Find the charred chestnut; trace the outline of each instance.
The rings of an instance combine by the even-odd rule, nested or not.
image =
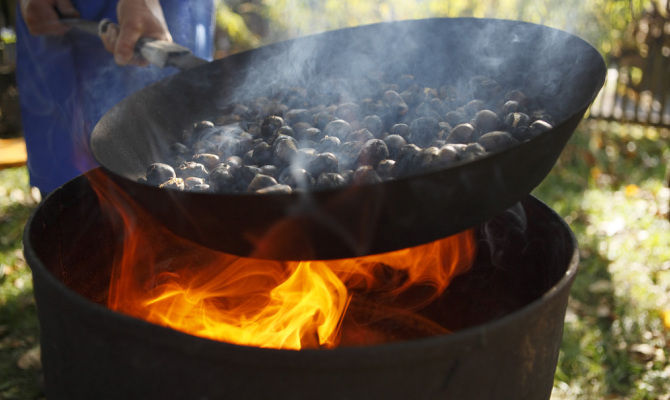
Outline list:
[[[483,135],[479,138],[478,143],[482,145],[488,152],[495,152],[500,151],[513,146],[519,143],[510,133],[503,131],[493,131]]]
[[[493,131],[499,128],[500,124],[500,120],[495,112],[485,109],[478,111],[475,115],[474,120],[474,126],[478,131],[483,133]]]
[[[389,157],[389,151],[385,142],[379,139],[371,139],[366,141],[361,150],[359,156],[358,161],[358,165],[366,165],[375,166],[381,161]]]
[[[259,165],[263,165],[271,163],[273,155],[273,150],[271,146],[265,141],[261,141],[254,146],[252,152],[252,159],[253,163]]]
[[[439,137],[440,128],[437,120],[429,117],[421,117],[414,120],[410,125],[409,141],[423,147],[429,146],[431,143]]]
[[[277,178],[278,174],[278,168],[274,165],[263,165],[260,169],[260,173],[264,175],[270,176],[274,178]]]
[[[247,188],[247,192],[254,192],[260,189],[275,185],[278,183],[273,177],[265,175],[259,173],[252,179]]]
[[[336,152],[339,147],[340,147],[341,143],[340,139],[334,136],[325,136],[319,143],[317,149],[322,152]]]
[[[536,120],[531,124],[526,132],[528,136],[523,139],[529,139],[539,135],[552,129],[554,127],[550,123],[544,120]]]
[[[410,130],[409,125],[402,123],[398,123],[400,124],[396,124],[391,127],[390,132],[393,135],[398,135],[406,139],[409,137]]]
[[[320,189],[334,189],[345,185],[346,181],[343,176],[337,173],[321,173],[317,179],[316,183],[316,187]]]
[[[353,169],[356,165],[358,159],[364,143],[356,142],[344,142],[340,147],[338,151],[340,167],[342,169]]]
[[[256,190],[256,193],[261,194],[288,194],[292,193],[292,189],[290,186],[282,184],[274,184],[276,185],[269,186]]]
[[[384,94],[383,98],[385,102],[392,112],[396,115],[400,115],[400,116],[404,115],[408,112],[409,108],[405,102],[405,101],[396,91],[392,90],[387,90]]]
[[[316,149],[312,148],[302,148],[297,151],[295,157],[291,161],[290,166],[294,168],[303,168],[307,165],[314,160],[319,153]]]
[[[398,156],[402,147],[407,144],[406,140],[401,136],[397,134],[392,134],[383,139],[387,147],[388,151],[391,158],[396,159]]]
[[[302,131],[301,135],[302,139],[302,140],[307,141],[307,140],[315,142],[319,142],[324,136],[324,135],[320,129],[314,127],[310,127]]]
[[[180,190],[184,190],[185,187],[183,179],[181,178],[174,177],[159,185],[159,188],[166,188]]]
[[[242,190],[246,189],[255,176],[260,174],[260,169],[256,166],[246,165],[232,171],[235,179],[234,185],[237,190]]]
[[[184,185],[186,190],[190,190],[196,186],[205,184],[205,181],[201,178],[193,177],[189,177],[185,179],[184,180]]]
[[[200,164],[204,165],[207,170],[211,170],[217,165],[219,164],[220,160],[219,156],[209,153],[200,153],[202,154],[197,154],[193,156],[193,161]]]
[[[384,159],[378,163],[376,170],[379,176],[383,180],[387,180],[393,178],[395,174],[394,170],[396,162],[392,159]]]
[[[262,123],[260,133],[265,138],[270,138],[274,136],[276,132],[280,127],[284,125],[284,122],[282,118],[276,115],[270,115],[265,118]]]
[[[365,184],[373,184],[380,183],[381,179],[373,167],[368,165],[358,167],[354,173],[352,178],[354,184],[360,185]]]
[[[464,111],[467,116],[474,116],[477,112],[482,110],[485,109],[485,105],[483,101],[481,100],[476,99],[467,103],[463,108]]]
[[[279,176],[279,181],[280,183],[288,185],[293,188],[302,188],[307,189],[313,187],[315,183],[315,179],[306,169],[300,168],[287,167]]]
[[[421,148],[413,144],[407,144],[401,148],[399,155],[398,155],[395,167],[396,176],[404,176],[412,174],[420,167],[420,156]]]
[[[509,101],[511,100],[516,102],[522,107],[526,107],[528,104],[528,98],[525,93],[520,90],[516,89],[508,91],[505,95],[504,98],[505,101]]]
[[[483,146],[478,143],[470,143],[464,147],[462,151],[460,156],[461,160],[467,161],[471,161],[478,158],[483,156],[487,153]]]
[[[196,122],[193,127],[192,134],[189,139],[192,143],[204,137],[208,134],[215,130],[215,126],[213,122],[205,120],[204,121]]]
[[[220,164],[210,172],[209,177],[209,181],[212,189],[218,192],[228,192],[234,190],[234,185],[235,179],[230,167],[226,164]]]
[[[297,146],[297,141],[292,137],[283,135],[277,137],[273,144],[273,155],[276,165],[290,164],[293,159],[296,155],[298,151]]]
[[[205,178],[208,176],[208,172],[204,165],[199,163],[193,162],[186,162],[179,165],[175,172],[176,172],[177,177],[184,178],[192,177]]]
[[[464,123],[468,122],[468,119],[463,109],[456,109],[458,110],[453,110],[446,113],[445,117],[445,121],[451,125],[451,126],[455,126]]]
[[[318,154],[313,160],[307,164],[306,169],[312,176],[318,176],[323,173],[332,172],[337,172],[339,167],[338,160],[336,156],[332,153],[326,152]]]
[[[363,120],[363,127],[372,133],[375,137],[379,138],[383,131],[383,123],[380,117],[376,115],[367,115]]]
[[[364,143],[369,140],[374,138],[374,135],[368,130],[364,128],[365,129],[360,129],[355,131],[351,133],[347,136],[346,141],[352,141]]]
[[[553,121],[553,117],[544,110],[540,109],[532,112],[530,116],[533,121],[539,120],[543,121],[551,126],[553,126],[554,122]]]
[[[350,169],[347,169],[340,171],[340,174],[343,178],[346,185],[351,184],[353,181],[353,177],[354,171]]]
[[[292,125],[299,122],[312,122],[312,114],[306,109],[292,109],[287,111],[285,115],[285,119],[288,124]]]
[[[183,132],[185,139],[171,145],[163,160],[168,160],[171,165],[150,165],[143,179],[149,184],[180,188],[180,181],[186,190],[267,193],[288,193],[291,189],[333,188],[350,183],[376,182],[470,161],[517,144],[552,129],[553,121],[551,116],[519,90],[504,91],[497,81],[485,76],[475,76],[468,82],[452,82],[439,88],[422,86],[422,80],[411,76],[394,75],[395,81],[385,81],[386,75],[373,75],[359,81],[346,81],[342,78],[332,78],[307,88],[277,84],[268,86],[266,95],[241,103],[232,103],[212,118],[217,125],[208,120],[198,122]],[[355,97],[346,90],[353,86],[363,89]]]
[[[439,162],[438,164],[439,156],[439,149],[436,147],[429,147],[422,150],[419,155],[418,161],[419,165],[419,169],[422,171],[427,171],[439,168]]]
[[[343,140],[352,132],[352,128],[350,124],[346,121],[341,119],[337,119],[330,122],[325,126],[324,131],[325,136],[333,136]]]
[[[451,165],[457,162],[460,158],[459,153],[464,149],[465,145],[450,144],[446,144],[440,148],[438,154],[437,158],[437,162],[440,167],[446,167]],[[458,146],[463,146],[460,150]]]
[[[446,141],[448,143],[465,144],[473,142],[473,138],[475,131],[474,127],[470,123],[466,123],[455,126],[447,137]]]
[[[506,130],[510,132],[514,137],[521,141],[528,140],[531,136],[528,131],[530,122],[529,116],[523,113],[519,112],[515,112],[507,114],[504,124]]]
[[[231,156],[227,158],[226,157],[225,164],[229,166],[231,170],[234,170],[239,168],[243,166],[244,165],[240,157],[236,156]]]
[[[176,172],[170,165],[162,163],[152,163],[148,168],[146,174],[146,181],[148,184],[157,186],[171,179],[176,177]]]
[[[517,101],[513,100],[508,100],[503,104],[502,111],[503,115],[507,115],[510,113],[520,112],[521,111],[521,107],[519,103]]]
[[[347,103],[340,104],[337,108],[335,112],[335,117],[346,121],[350,122],[358,121],[360,117],[360,107],[355,103],[349,102]]]
[[[289,126],[285,125],[283,126],[282,126],[276,130],[276,135],[279,136],[283,135],[286,136],[295,137],[296,135],[294,129]]]
[[[325,129],[325,128],[327,124],[335,119],[333,115],[325,111],[321,111],[314,115],[313,120],[314,126],[322,130]]]

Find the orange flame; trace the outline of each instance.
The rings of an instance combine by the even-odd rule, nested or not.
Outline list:
[[[403,312],[419,309],[439,297],[454,277],[470,269],[475,253],[474,234],[471,230],[428,244],[382,254],[340,260],[285,262],[239,257],[200,247],[176,236],[155,222],[119,190],[114,188],[101,172],[92,172],[88,176],[106,211],[119,216],[123,222],[123,249],[113,263],[108,302],[111,309],[161,325],[202,337],[239,344],[282,349],[331,348],[341,343],[342,326],[353,297],[361,298],[365,303],[374,302],[387,311],[401,306]]]

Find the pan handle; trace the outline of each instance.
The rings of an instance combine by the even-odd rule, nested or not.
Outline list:
[[[207,63],[207,61],[194,55],[189,49],[176,43],[168,41],[154,39],[146,37],[142,37],[137,42],[135,48],[135,54],[141,56],[151,64],[163,68],[167,66],[175,67],[181,70],[185,70]],[[110,24],[117,25],[107,18],[99,22],[75,18],[69,18],[67,19],[60,19],[62,23],[70,27],[89,34],[97,36],[109,29]]]
[[[135,47],[135,53],[140,55],[150,63],[159,67],[171,66],[183,70],[189,69],[207,63],[207,61],[194,55],[189,49],[173,42],[144,37],[141,37],[138,41]]]

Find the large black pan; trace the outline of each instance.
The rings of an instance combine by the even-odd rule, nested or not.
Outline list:
[[[520,200],[544,179],[605,80],[605,64],[596,50],[578,37],[547,27],[514,21],[482,19],[431,19],[387,23],[344,29],[279,43],[229,57],[182,72],[133,94],[109,111],[95,127],[91,141],[93,153],[109,176],[157,219],[175,233],[208,247],[240,255],[282,259],[320,259],[348,257],[383,252],[428,242],[482,223]],[[446,83],[458,85],[476,74],[494,78],[505,87],[522,89],[557,120],[554,129],[510,149],[445,169],[373,185],[351,186],[336,190],[317,191],[307,194],[210,194],[161,189],[136,182],[150,163],[159,161],[169,145],[180,139],[183,131],[197,120],[215,115],[222,107],[245,96],[255,97],[278,81],[310,86],[321,83],[325,77],[342,77],[346,83],[376,71],[412,74],[426,86],[438,87]]]

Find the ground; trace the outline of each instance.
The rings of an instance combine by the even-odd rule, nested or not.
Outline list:
[[[670,159],[670,132],[605,122],[585,121],[578,129],[551,173],[534,193],[564,217],[576,233],[580,247],[580,270],[572,290],[565,322],[565,328],[552,399],[670,399],[670,267],[670,228],[669,213],[670,191],[666,184]],[[30,274],[22,254],[21,233],[26,220],[36,205],[37,194],[29,189],[26,168],[20,167],[0,171],[0,378],[0,400],[42,398],[37,321]]]

